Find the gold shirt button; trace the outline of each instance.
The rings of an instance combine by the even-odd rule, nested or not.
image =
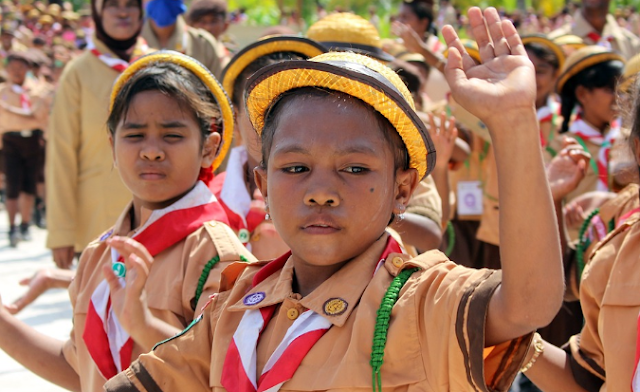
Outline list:
[[[394,257],[392,261],[392,263],[395,267],[399,268],[403,266],[404,262],[404,260],[400,257]]]
[[[299,311],[297,309],[293,308],[292,308],[287,311],[287,317],[291,320],[295,320],[297,319],[299,315]]]

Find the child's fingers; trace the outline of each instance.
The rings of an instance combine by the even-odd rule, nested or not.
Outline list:
[[[126,263],[127,267],[127,297],[134,298],[139,298],[143,291],[148,277],[149,271],[144,261],[135,255],[131,255]]]
[[[123,288],[122,287],[118,277],[115,274],[112,269],[110,264],[106,264],[101,267],[103,275],[108,284],[110,288],[111,293],[115,293]]]
[[[435,137],[438,133],[438,129],[435,122],[434,114],[432,113],[428,113],[430,134]]]
[[[467,70],[475,65],[475,62],[467,52],[459,38],[454,28],[449,25],[443,27],[442,33],[448,48],[449,48],[449,54],[447,64],[447,66],[452,59],[452,53],[451,48],[456,48],[458,52],[462,59],[462,64],[459,68]]]
[[[131,255],[134,254],[144,260],[146,264],[150,266],[153,262],[153,258],[145,247],[140,243],[131,238],[125,237],[114,237],[108,241],[109,245],[115,248],[125,260]]]
[[[509,46],[502,30],[502,24],[499,16],[496,9],[492,7],[490,7],[485,10],[484,15],[487,25],[488,30],[490,34],[493,44],[493,48],[495,56],[507,55],[511,53]]]
[[[445,67],[445,77],[449,86],[451,86],[453,91],[455,87],[463,85],[467,81],[467,77],[464,71],[462,57],[460,53],[456,47],[449,47],[449,54],[447,63]]]
[[[501,22],[502,31],[506,40],[507,44],[509,45],[510,51],[512,55],[527,56],[526,51],[519,35],[516,28],[510,20],[505,20]]]
[[[482,11],[477,7],[471,7],[468,12],[468,17],[472,31],[477,43],[481,59],[483,63],[493,59],[495,55],[492,41],[488,31]]]

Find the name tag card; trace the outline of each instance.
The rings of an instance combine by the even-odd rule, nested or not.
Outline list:
[[[483,194],[480,181],[462,181],[457,184],[457,213],[459,216],[482,215],[483,211]]]

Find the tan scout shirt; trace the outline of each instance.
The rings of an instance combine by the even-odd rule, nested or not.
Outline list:
[[[180,242],[163,251],[156,256],[150,270],[146,285],[148,307],[153,315],[173,326],[181,329],[187,326],[200,312],[210,295],[218,291],[221,270],[232,261],[238,260],[241,255],[251,261],[255,260],[237,238],[231,229],[221,223],[212,221],[207,223]],[[102,376],[90,355],[82,338],[91,296],[100,282],[104,279],[101,269],[102,265],[111,264],[111,250],[104,240],[91,242],[82,255],[76,276],[69,289],[70,297],[73,308],[73,327],[69,339],[65,344],[63,350],[64,357],[79,375],[83,392],[101,392],[106,379]],[[193,303],[197,286],[205,265],[216,256],[220,256],[220,262],[211,270],[198,303]],[[119,236],[131,234],[130,207],[125,209],[112,231]],[[148,350],[135,343],[133,350],[132,360]]]
[[[52,248],[74,246],[77,252],[81,251],[106,228],[111,227],[131,198],[131,194],[122,182],[117,170],[113,166],[112,154],[108,139],[107,121],[109,99],[113,85],[119,73],[109,67],[90,52],[86,51],[68,64],[63,72],[55,97],[49,125],[46,159],[47,193],[48,202],[47,215],[48,234],[47,247]],[[105,45],[94,37],[96,48],[102,53],[113,55]]]
[[[613,15],[609,14],[606,17],[606,22],[602,34],[599,34],[587,21],[583,16],[579,9],[573,16],[573,22],[558,29],[549,34],[551,39],[564,35],[571,34],[581,37],[587,45],[595,45],[599,43],[590,38],[589,34],[593,32],[608,40],[612,50],[618,53],[628,60],[640,52],[640,39],[628,30],[619,26]]]
[[[220,78],[222,69],[220,58],[223,57],[223,53],[218,53],[218,47],[216,39],[209,33],[201,29],[194,28],[187,25],[182,16],[178,16],[174,32],[170,38],[166,47],[162,46],[152,29],[149,21],[145,21],[141,34],[151,48],[174,50],[185,54],[197,60],[201,63],[214,74],[216,78]]]
[[[407,207],[406,212],[423,216],[430,219],[435,222],[440,226],[442,222],[442,203],[433,179],[430,175],[419,183],[415,191],[409,201]]]
[[[252,278],[264,263],[232,265],[223,272],[221,291],[207,308],[203,319],[182,335],[159,346],[151,353],[143,355],[128,369],[106,384],[106,391],[225,391],[220,382],[226,353],[234,333],[246,310],[276,304],[278,308],[262,334],[257,347],[257,370],[262,369],[270,355],[294,321],[288,315],[293,308],[301,312],[309,308],[331,321],[332,327],[325,333],[304,358],[291,380],[285,382],[280,391],[370,391],[372,387],[372,373],[370,359],[376,314],[382,299],[392,280],[401,270],[417,266],[422,270],[414,273],[403,288],[392,312],[381,375],[384,391],[506,391],[521,365],[531,336],[516,339],[490,349],[484,349],[484,322],[491,296],[502,280],[499,271],[467,269],[450,261],[440,251],[430,251],[414,259],[406,255],[390,254],[379,269],[374,271],[389,237],[385,234],[364,253],[351,261],[303,299],[292,291],[293,265],[290,258],[280,270],[252,288]],[[343,313],[332,316],[324,313],[324,303],[337,297],[347,304]],[[265,300],[251,307],[242,303],[245,296],[258,291],[265,292]],[[239,268],[244,269],[233,288],[227,291],[224,283],[233,284]]]
[[[34,130],[38,129],[44,131],[47,125],[52,97],[52,89],[41,88],[35,85],[31,85],[26,82],[22,88],[27,96],[30,103],[30,108],[25,110],[22,106],[21,99],[21,94],[13,90],[11,83],[5,83],[0,85],[0,134],[11,131]],[[17,111],[24,112],[19,114]]]
[[[580,292],[580,301],[585,319],[585,324],[580,334],[571,338],[565,349],[570,356],[571,368],[577,382],[589,391],[629,391],[634,370],[638,320],[640,309],[640,270],[638,266],[638,256],[640,252],[640,221],[637,215],[609,235],[596,249],[583,275]]]

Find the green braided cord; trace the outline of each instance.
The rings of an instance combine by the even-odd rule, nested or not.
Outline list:
[[[580,281],[585,265],[584,257],[584,253],[589,245],[587,242],[588,241],[585,237],[586,232],[592,219],[599,213],[599,209],[597,208],[591,212],[583,222],[580,228],[578,238],[578,242],[576,246],[577,272],[578,283]]]
[[[557,154],[557,152],[552,148],[548,146],[546,146],[545,149],[550,155],[552,158],[556,156]]]
[[[614,218],[610,220],[608,226],[608,233],[612,232],[615,228],[615,218]]]
[[[200,277],[198,283],[195,294],[194,304],[197,304],[202,294],[203,289],[211,270],[220,260],[219,254],[217,255],[209,261],[204,267]],[[240,255],[240,260],[244,262],[249,262],[244,256]]]
[[[446,228],[448,238],[447,247],[445,251],[445,254],[448,258],[450,256],[454,248],[455,244],[455,232],[452,224],[450,220],[447,224],[447,230]]]
[[[370,364],[372,368],[372,381],[373,391],[382,391],[380,370],[383,363],[384,352],[392,309],[398,299],[401,290],[411,275],[415,272],[419,270],[419,267],[402,271],[395,277],[387,290],[382,300],[380,307],[377,312],[376,324],[375,324],[372,350]]]

